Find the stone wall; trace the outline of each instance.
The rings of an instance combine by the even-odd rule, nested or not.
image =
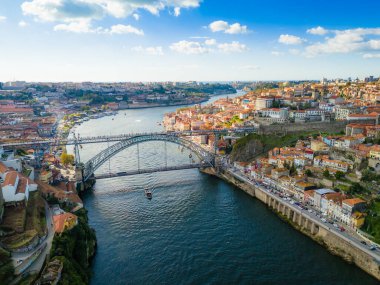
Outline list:
[[[216,176],[236,186],[251,196],[256,198],[264,203],[292,226],[311,238],[324,246],[332,253],[341,257],[345,260],[356,265],[369,274],[380,280],[380,265],[379,261],[372,258],[369,254],[353,245],[350,241],[343,238],[328,230],[326,225],[321,223],[317,223],[303,215],[301,211],[292,209],[284,204],[280,199],[276,200],[263,191],[236,178],[232,175],[226,172],[217,172],[212,168],[208,168],[201,171],[205,173]]]
[[[323,228],[320,228],[316,236],[316,237],[321,239],[323,244],[333,253],[341,257],[347,261],[356,265],[369,274],[380,280],[380,264],[370,256],[370,255],[354,246],[348,241]]]
[[[314,131],[333,132],[337,132],[344,131],[347,124],[347,122],[343,121],[334,121],[332,122],[317,122],[299,123],[281,124],[277,124],[266,126],[260,126],[258,132],[260,134],[280,134],[282,135],[307,131]]]

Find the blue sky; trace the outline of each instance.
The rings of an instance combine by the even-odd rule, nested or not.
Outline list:
[[[278,80],[362,77],[370,75],[380,76],[380,2],[371,0],[353,1],[297,0],[289,1],[269,0],[265,1],[251,0],[112,0],[1,0],[0,5],[0,81],[16,80],[41,81],[176,81],[196,80],[201,81],[258,80]]]

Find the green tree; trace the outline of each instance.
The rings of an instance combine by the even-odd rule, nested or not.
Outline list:
[[[343,172],[339,171],[338,170],[335,174],[335,178],[338,180],[342,179],[345,175]]]
[[[308,168],[305,172],[305,173],[308,177],[312,177],[313,175],[312,171],[309,169]]]
[[[328,169],[326,169],[323,171],[323,175],[325,178],[329,178],[330,177],[330,173],[329,173]]]
[[[359,183],[355,182],[356,183],[353,183],[350,187],[348,192],[351,194],[357,194],[365,192],[366,189]]]

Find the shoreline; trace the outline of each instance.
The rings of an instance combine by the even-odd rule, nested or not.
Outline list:
[[[338,256],[348,263],[353,264],[376,279],[380,281],[380,261],[376,259],[365,251],[358,248],[349,241],[339,236],[328,228],[328,229],[323,228],[324,225],[316,225],[312,222],[308,224],[308,219],[304,220],[302,214],[297,216],[295,212],[293,216],[290,215],[291,210],[287,210],[285,205],[278,203],[266,195],[259,189],[235,177],[231,174],[224,171],[219,173],[213,168],[208,168],[200,171],[203,173],[217,177],[228,183],[233,185],[247,194],[251,197],[256,199],[264,203],[274,213],[282,220],[291,226],[296,230],[310,238],[326,249],[332,254]]]

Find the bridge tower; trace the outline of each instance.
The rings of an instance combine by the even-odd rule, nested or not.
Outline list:
[[[84,170],[84,166],[80,161],[80,149],[79,151],[80,145],[78,139],[74,134],[74,147],[75,167],[75,173],[77,184],[77,191],[83,191],[85,187],[84,182],[84,174],[83,176]]]

